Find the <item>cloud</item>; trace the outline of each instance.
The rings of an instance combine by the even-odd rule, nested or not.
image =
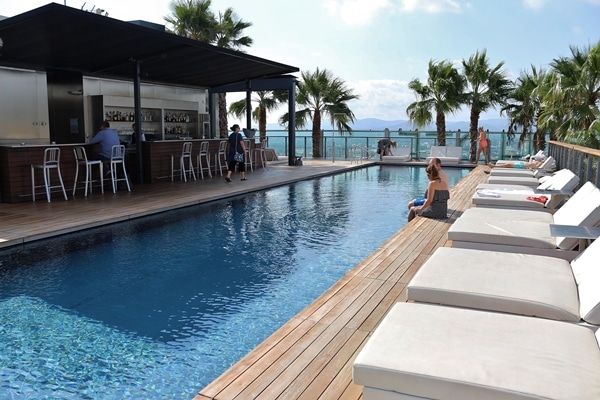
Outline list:
[[[347,82],[348,87],[352,89],[354,93],[360,96],[359,100],[353,101],[349,104],[357,119],[370,118],[376,118],[388,120],[393,119],[406,119],[406,107],[415,100],[414,95],[408,87],[407,81],[391,80],[362,80],[355,82]]]
[[[536,10],[540,10],[545,5],[546,1],[547,0],[523,0],[523,5],[527,8]]]
[[[360,99],[349,102],[349,106],[354,113],[357,119],[374,118],[388,121],[397,120],[408,120],[406,113],[407,107],[416,100],[414,93],[408,87],[408,81],[392,80],[363,80],[354,82],[347,82],[348,87],[352,89],[354,93],[360,96]],[[470,111],[469,107],[465,106],[454,114],[446,114],[446,121],[469,121]],[[480,119],[499,118],[499,112],[495,109],[481,114]],[[431,124],[436,124],[434,120]]]
[[[390,7],[390,2],[387,0],[335,0],[333,1],[327,1],[323,4],[329,14],[340,19],[344,24],[353,26],[367,25],[372,21],[381,10]]]
[[[458,1],[452,0],[401,0],[401,4],[400,7],[401,11],[410,13],[422,11],[428,13],[446,13],[444,12],[461,13],[461,7]]]

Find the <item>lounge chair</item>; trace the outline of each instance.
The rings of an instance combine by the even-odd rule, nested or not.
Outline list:
[[[489,184],[500,185],[508,185],[506,184],[515,185],[522,185],[532,187],[536,187],[540,184],[540,180],[538,178],[531,176],[491,176],[487,179]]]
[[[275,148],[266,148],[264,150],[265,152],[265,156],[267,161],[272,162],[287,162],[289,157],[285,156],[279,156]]]
[[[452,241],[452,247],[532,254],[545,255],[563,258],[570,261],[579,253],[573,249],[579,244],[578,238],[564,237],[556,237],[552,235],[550,225],[555,224],[562,225],[597,226],[600,222],[600,191],[592,182],[587,182],[554,214],[523,210],[471,208],[465,211],[451,226],[448,231],[448,239]]]
[[[520,177],[518,176],[529,177],[533,176],[538,177],[550,173],[555,170],[556,166],[555,160],[551,157],[547,157],[544,161],[538,168],[532,169],[499,168],[492,168],[490,172],[490,176],[513,176]],[[501,164],[501,162],[497,162],[496,165]],[[509,162],[505,162],[505,164],[512,164]]]
[[[477,185],[477,189],[510,189],[519,190],[526,189],[524,190],[548,191],[562,190],[565,185],[569,185],[568,181],[571,179],[576,179],[578,185],[580,179],[568,169],[562,169],[550,175],[541,177],[538,180],[538,185],[533,187],[516,183],[481,183]]]
[[[525,172],[502,173],[502,172],[491,174],[494,170],[493,168],[488,179],[488,184],[501,185],[523,185],[531,187],[537,187],[546,179],[545,176],[539,176],[540,174],[533,174],[529,171],[524,170],[504,169],[501,170],[505,171],[523,171]]]
[[[491,312],[418,303],[397,303],[391,309],[360,352],[353,365],[353,382],[363,386],[363,400],[399,399],[476,400],[483,399],[524,400],[541,399],[550,400],[596,400],[600,398],[600,353],[598,339],[590,329],[571,323]]]
[[[444,165],[448,165],[457,164],[461,161],[462,157],[462,147],[454,146],[432,146],[430,150],[430,156],[425,159],[429,163],[432,158],[439,158],[443,166]]]
[[[407,147],[400,147],[398,148],[390,149],[392,155],[386,155],[382,156],[382,162],[388,163],[405,162],[412,160],[411,152],[411,148]]]
[[[553,210],[559,206],[576,188],[579,183],[579,179],[574,173],[567,169],[563,169],[554,174],[548,184],[543,183],[536,188],[524,186],[516,187],[508,185],[500,185],[496,186],[489,184],[483,184],[484,186],[478,186],[472,198],[472,202],[475,206],[480,207],[527,209],[545,209]]]
[[[422,266],[407,286],[407,300],[507,313],[595,325],[596,329],[600,323],[600,271],[597,261],[600,256],[600,241],[595,241],[582,253],[570,263],[562,259],[549,257],[514,253],[506,253],[442,247],[437,249],[434,253]]]

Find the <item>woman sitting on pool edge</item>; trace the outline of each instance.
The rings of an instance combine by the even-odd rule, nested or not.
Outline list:
[[[450,197],[448,184],[440,178],[437,168],[432,164],[427,166],[426,171],[429,181],[428,187],[424,195],[425,201],[422,205],[410,207],[408,218],[409,222],[417,216],[417,215],[430,218],[439,219],[447,219],[447,203]]]

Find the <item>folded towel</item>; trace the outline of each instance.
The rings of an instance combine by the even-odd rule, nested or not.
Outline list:
[[[483,197],[500,197],[506,194],[514,194],[531,195],[533,190],[510,189],[496,188],[498,189],[479,189],[475,192],[479,195]]]
[[[548,202],[548,197],[544,196],[528,196],[527,199],[528,200],[536,201],[543,204],[546,204],[547,200]]]
[[[487,189],[483,189],[481,190],[477,190],[477,194],[482,197],[493,197],[497,198],[501,197],[500,193],[497,192],[492,190]]]

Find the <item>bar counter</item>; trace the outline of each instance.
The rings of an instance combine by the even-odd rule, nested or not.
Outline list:
[[[61,148],[60,164],[63,181],[68,195],[71,196],[75,176],[76,166],[73,147],[78,146],[84,146],[89,159],[97,152],[98,145],[78,143],[70,144],[49,144],[41,145],[37,144],[11,145],[6,144],[0,145],[0,198],[2,202],[13,203],[31,201],[31,164],[42,164],[44,159],[44,150],[49,147],[57,147]],[[147,184],[171,178],[171,154],[177,155],[181,154],[183,143],[190,140],[193,144],[192,153],[193,161],[195,166],[201,142],[205,141],[209,142],[209,151],[211,159],[211,169],[213,173],[220,140],[228,139],[203,139],[152,141],[142,142],[143,166],[143,181]],[[126,149],[127,171],[131,181],[136,183],[137,169],[136,147],[130,146]],[[254,140],[250,139],[252,148],[256,146]],[[52,173],[51,178],[54,182],[56,174]],[[176,169],[180,159],[176,158]]]

